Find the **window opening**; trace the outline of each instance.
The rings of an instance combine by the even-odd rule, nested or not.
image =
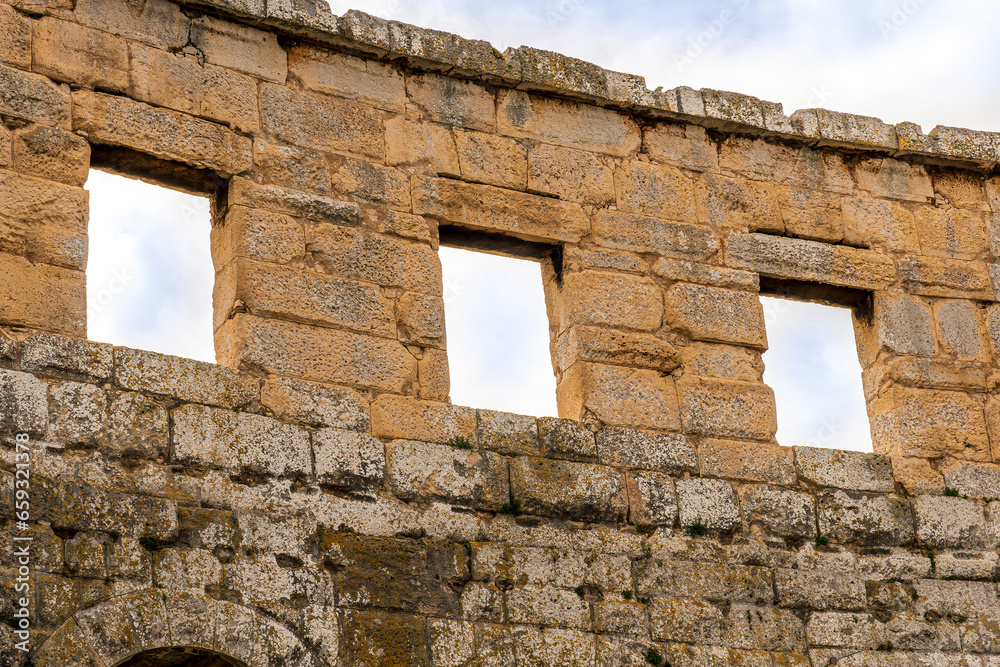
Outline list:
[[[556,385],[549,348],[549,327],[542,286],[540,254],[539,246],[511,240],[503,255],[442,246],[439,253],[443,268],[445,315],[452,401],[456,404],[535,416],[557,416]],[[486,237],[441,229],[442,242],[483,249],[492,241],[482,242]]]
[[[847,307],[765,296],[761,296],[767,331],[769,350],[762,355],[765,366],[763,380],[774,390],[778,424],[777,439],[782,445],[819,447],[872,452],[871,435],[853,326],[851,308]]]
[[[210,252],[211,200],[206,196],[199,196],[92,169],[86,186],[90,194],[89,246],[87,276],[88,339],[201,360],[215,362],[212,321],[212,298],[214,271]]]

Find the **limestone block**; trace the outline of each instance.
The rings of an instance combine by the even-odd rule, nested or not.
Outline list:
[[[238,413],[195,405],[186,405],[171,411],[173,457],[184,463],[235,470],[247,470],[277,476],[312,475],[312,465],[308,432],[263,416],[249,413]]]
[[[29,69],[31,64],[31,46],[32,23],[28,17],[21,14],[8,5],[3,5],[0,9],[0,62],[8,63],[20,69]]]
[[[312,437],[312,447],[316,478],[319,484],[351,492],[366,494],[374,494],[381,489],[386,478],[386,451],[382,443],[366,433],[330,428],[326,428],[315,432]]]
[[[665,291],[666,319],[672,329],[698,340],[745,345],[763,350],[767,348],[763,309],[759,298],[753,293],[728,290],[679,282]]]
[[[797,472],[801,478],[819,486],[834,487],[854,491],[889,492],[894,491],[894,482],[890,460],[887,456],[858,452],[809,447],[794,447],[795,461]]]
[[[380,665],[431,665],[430,658],[425,638],[427,622],[424,617],[382,612],[352,611],[345,613],[341,628],[341,648],[351,656],[355,665],[369,667]]]
[[[499,187],[523,191],[527,186],[527,153],[525,147],[515,140],[497,135],[460,129],[456,129],[454,133],[460,166],[462,179],[466,181],[478,182]]]
[[[702,439],[699,445],[700,470],[703,474],[719,477],[794,486],[796,480],[792,448],[768,445],[757,442],[749,442],[730,440]]]
[[[899,496],[847,492],[838,490],[821,494],[818,501],[819,527],[820,533],[839,543],[853,543],[869,546],[896,546],[911,543],[914,537],[914,529],[909,504]]]
[[[579,204],[559,201],[551,198],[506,190],[486,185],[466,184],[448,179],[418,178],[414,180],[413,197],[413,213],[483,231],[502,232],[525,240],[578,242],[590,230],[590,221]]]
[[[402,112],[406,102],[404,76],[398,69],[374,60],[365,59],[309,46],[297,45],[290,49],[288,56],[288,71],[308,89],[351,99],[389,111]]]
[[[179,49],[187,43],[189,32],[189,21],[178,6],[165,0],[150,0],[141,4],[129,4],[123,7],[119,7],[101,0],[78,0],[75,9],[75,18],[84,25],[103,30],[130,39],[141,41],[163,49]]]
[[[874,296],[874,326],[869,329],[857,325],[859,348],[865,365],[871,364],[883,349],[894,354],[929,356],[936,352],[931,310],[922,299],[913,296],[885,293]]]
[[[731,484],[723,480],[695,478],[677,480],[676,484],[678,499],[680,525],[685,528],[700,522],[712,533],[725,533],[740,528],[741,520],[739,505],[736,493]]]
[[[597,459],[597,451],[595,436],[593,432],[575,420],[546,417],[539,417],[537,423],[541,455],[548,458],[563,459],[585,462],[590,462]]]
[[[907,256],[899,261],[899,275],[908,291],[922,295],[952,298],[967,298],[988,301],[995,300],[995,289],[986,263],[944,258]]]
[[[257,101],[257,84],[254,79],[220,67],[202,63],[196,56],[176,55],[137,44],[131,47],[131,65],[132,83],[130,91],[133,98],[143,102],[220,122],[247,133],[255,133],[259,128]]]
[[[0,66],[0,112],[18,118],[39,122],[51,126],[68,127],[70,120],[70,95],[45,77]]]
[[[790,236],[806,239],[836,243],[844,238],[844,225],[840,197],[833,194],[797,188],[782,187],[777,190],[778,207],[781,214],[785,233]]]
[[[938,327],[939,337],[943,349],[960,358],[973,359],[982,359],[986,352],[978,309],[970,302],[963,300],[951,300],[935,303],[935,318]]]
[[[729,238],[726,258],[729,266],[753,271],[771,277],[818,282],[864,290],[877,290],[885,287],[895,278],[895,266],[891,259],[875,252],[799,239],[784,238],[759,234],[734,234]]]
[[[519,501],[525,513],[546,516],[558,516],[577,520],[603,522],[619,522],[623,520],[628,506],[624,476],[609,467],[563,461],[558,461],[529,457],[519,457],[510,462],[511,497]]]
[[[718,147],[707,135],[705,129],[697,125],[686,124],[661,123],[643,129],[643,150],[652,160],[698,171],[714,171],[718,169]]]
[[[96,447],[107,435],[108,401],[106,393],[100,388],[93,385],[73,382],[65,382],[50,387],[49,408],[49,424],[45,439],[67,445],[81,445],[85,447]]]
[[[720,228],[741,232],[761,231],[775,233],[784,233],[784,226],[778,206],[778,200],[773,187],[767,183],[731,178],[713,174],[706,174],[696,182],[697,213],[699,222],[713,224]]]
[[[443,299],[410,292],[406,292],[396,301],[396,323],[398,327],[398,338],[407,345],[413,345],[443,348],[445,344],[445,337],[444,304]]]
[[[895,456],[920,456],[930,458],[947,455],[971,461],[990,461],[990,454],[982,403],[978,399],[961,392],[926,390],[901,387],[892,387],[877,397],[871,405],[873,442],[877,451]]]
[[[0,430],[9,433],[25,432],[38,436],[44,433],[48,423],[48,386],[30,374],[0,369]]]
[[[751,383],[703,378],[684,378],[677,383],[681,406],[681,420],[686,433],[723,438],[741,438],[767,441],[772,439],[777,428],[773,394],[772,389],[761,383]]]
[[[675,431],[680,427],[677,396],[673,379],[651,370],[626,368],[579,362],[568,369],[557,387],[557,398],[561,414],[580,420],[590,415],[603,423],[660,430]]]
[[[463,450],[450,446],[400,440],[396,440],[386,446],[389,487],[396,496],[404,500],[442,501],[454,505],[464,505],[488,511],[496,511],[510,499],[507,472],[507,459],[488,451]]]
[[[594,230],[595,240],[604,247],[617,248],[642,252],[653,252],[667,256],[684,257],[697,260],[706,259],[715,253],[719,247],[719,240],[707,229],[692,225],[668,222],[662,220],[612,211],[602,210],[594,216]]]
[[[597,432],[597,444],[599,459],[603,464],[619,467],[636,468],[669,473],[674,473],[697,468],[697,460],[694,449],[683,434],[659,434],[618,427],[606,427]]]
[[[90,146],[83,138],[58,128],[36,125],[16,131],[14,135],[12,150],[13,155],[12,162],[13,167],[20,172],[71,185],[83,186],[87,179],[90,160]]]
[[[461,173],[456,144],[452,131],[449,127],[430,123],[419,123],[400,116],[387,120],[385,124],[386,162],[392,166],[412,166],[431,173],[459,178]]]
[[[977,549],[987,548],[993,546],[991,536],[988,531],[982,506],[973,500],[941,496],[922,496],[917,498],[914,507],[917,535],[922,545],[934,548]]]
[[[728,345],[694,343],[681,350],[682,365],[688,373],[698,376],[713,377],[749,381],[760,381],[763,371],[760,351]]]
[[[648,272],[648,264],[639,256],[633,253],[596,248],[586,249],[570,246],[564,248],[563,261],[563,270],[570,272],[591,269],[607,269],[624,272],[644,274]]]
[[[407,397],[382,395],[372,405],[372,432],[377,437],[419,441],[433,443],[445,443],[456,437],[464,437],[474,442],[476,438],[476,413],[475,409],[427,401],[422,401]]]
[[[95,87],[121,93],[125,93],[129,83],[129,55],[126,41],[119,37],[74,23],[49,17],[44,17],[34,25],[32,32],[33,54],[33,70],[54,80],[91,88]]]
[[[5,365],[13,365],[16,359],[18,345],[16,341],[4,332],[0,332],[0,361]]]
[[[887,642],[889,634],[884,626],[872,616],[865,614],[842,612],[819,612],[812,615],[807,626],[807,631],[810,643],[814,645],[874,650],[878,646]]]
[[[252,144],[250,140],[216,124],[171,111],[158,109],[124,97],[77,91],[73,97],[73,115],[74,129],[86,131],[91,141],[138,150],[162,158],[184,162],[193,166],[216,170],[225,175],[243,173],[252,167]]]
[[[653,265],[653,272],[662,278],[672,281],[681,281],[724,288],[740,289],[755,292],[759,291],[759,276],[754,273],[712,266],[704,264],[669,258],[660,258]]]
[[[279,43],[276,34],[255,29],[246,25],[220,20],[207,15],[194,18],[191,23],[190,34],[190,41],[203,55],[206,62],[242,72],[253,77],[281,84],[285,82],[288,69],[288,57]]]
[[[211,235],[213,262],[217,271],[221,271],[224,267],[236,258],[241,257],[280,264],[284,264],[305,254],[305,235],[302,225],[289,217],[243,206],[232,206],[224,223],[213,227]]]
[[[115,369],[114,376],[116,384],[125,389],[153,393],[230,409],[245,405],[260,396],[256,378],[241,375],[231,369],[216,365],[158,353],[119,347],[115,349]]]
[[[986,234],[986,222],[989,215],[984,212],[953,208],[939,208],[931,206],[922,206],[915,209],[914,215],[915,225],[924,254],[943,257],[973,259],[989,252],[990,248]]]
[[[36,623],[52,626],[57,626],[72,615],[78,605],[76,591],[78,584],[73,578],[43,573],[39,573],[34,576],[37,593]],[[13,659],[7,664],[17,664]]]
[[[842,155],[830,152],[769,142],[762,138],[732,136],[721,142],[719,152],[719,164],[721,169],[752,180],[768,181],[833,192],[849,192],[855,189],[854,181]]]
[[[385,156],[385,149],[382,112],[367,106],[329,96],[307,92],[296,92],[284,87],[266,83],[261,86],[260,106],[263,129],[277,139],[301,146],[329,152],[345,152],[382,160]]]
[[[809,539],[815,533],[815,500],[811,495],[767,485],[753,485],[744,490],[742,500],[742,510],[748,524],[760,527],[772,535],[783,538]]]
[[[269,320],[240,314],[225,323],[216,333],[216,346],[220,362],[237,367],[242,363],[253,365],[271,372],[315,382],[355,386],[359,388],[401,393],[413,386],[417,379],[417,361],[398,341],[274,320]]]
[[[507,582],[517,585],[550,585],[557,579],[556,564],[559,559],[558,554],[551,549],[534,547],[510,547],[492,543],[475,543],[470,545],[472,552],[472,578],[476,581],[486,581]]]
[[[568,275],[564,277],[558,296],[559,301],[556,306],[559,312],[558,323],[561,329],[580,324],[585,325],[589,324],[631,330],[658,330],[663,322],[663,298],[660,289],[648,278],[608,272],[587,271]]]
[[[527,187],[529,191],[554,196],[562,199],[599,207],[603,207],[615,201],[614,170],[602,161],[601,157],[593,153],[547,144],[536,144],[530,151],[528,158]]]
[[[488,410],[477,410],[477,428],[479,447],[510,456],[526,455],[537,456],[541,453],[537,419],[532,417]]]
[[[432,225],[436,233],[436,223],[429,219],[419,216],[391,210],[384,210],[385,217],[378,220],[376,229],[381,233],[389,234],[412,240],[419,241],[434,245],[434,237],[431,230]]]
[[[511,622],[581,629],[590,629],[591,625],[590,620],[589,605],[573,591],[549,587],[536,587],[535,586],[515,587],[507,595],[508,614]]]
[[[398,209],[409,211],[411,206],[409,177],[401,171],[364,160],[357,160],[350,158],[338,156],[330,159],[331,169],[331,186],[333,191],[364,202],[386,205]]]
[[[166,408],[139,393],[122,392],[111,395],[108,410],[108,441],[110,452],[120,456],[124,454],[136,454],[140,457],[148,459],[166,458],[169,450],[169,433],[168,412]]]
[[[934,469],[926,459],[918,458],[892,457],[893,476],[895,480],[903,486],[909,494],[914,496],[926,494],[941,495],[945,489],[943,475]]]
[[[398,287],[432,296],[441,296],[443,290],[440,263],[437,253],[429,246],[392,237],[381,236],[364,230],[322,224],[307,230],[306,248],[321,265],[333,274],[390,287]]]
[[[997,491],[1000,491],[1000,467],[990,466],[973,465],[961,462],[956,462],[944,470],[944,485],[972,498],[998,498]]]
[[[678,515],[678,504],[673,478],[667,475],[648,471],[637,470],[627,472],[626,479],[629,503],[628,520],[638,526],[663,526],[669,529],[673,527]]]
[[[406,78],[406,92],[408,104],[431,119],[452,125],[491,132],[496,129],[496,115],[494,94],[481,85],[470,81],[464,81],[431,73],[411,75]]]
[[[274,143],[257,137],[254,142],[254,162],[265,182],[278,186],[326,193],[330,188],[330,174],[325,156],[318,152],[279,143]]]
[[[771,655],[783,657],[775,660],[776,665],[789,652],[806,650],[805,630],[802,622],[795,612],[786,610],[740,604],[731,608],[726,629],[726,643],[731,646],[743,649],[761,649],[783,652]]]
[[[893,201],[863,197],[846,197],[841,201],[844,229],[844,241],[852,246],[864,244],[874,249],[883,249],[893,252],[904,252],[915,253],[919,252],[919,245],[912,213],[903,204]]]
[[[657,641],[691,642],[699,644],[717,644],[722,642],[725,620],[720,609],[709,603],[701,600],[688,600],[654,599],[650,606],[650,627],[653,639]]]
[[[772,604],[774,600],[774,583],[770,568],[755,566],[729,565],[707,561],[700,562],[658,558],[650,558],[646,562],[637,564],[636,578],[637,582],[636,594],[640,597],[700,598],[711,601],[723,603],[748,602],[758,604]]]
[[[444,667],[459,667],[470,662],[474,658],[475,640],[473,624],[469,623],[454,621],[434,620],[429,623],[430,651],[434,665]]]
[[[21,370],[51,374],[67,374],[97,380],[110,379],[112,372],[112,345],[45,333],[38,333],[22,341],[21,354]]]
[[[229,194],[229,206],[239,205],[252,208],[259,208],[290,216],[308,218],[344,225],[359,225],[362,220],[362,214],[358,204],[335,199],[311,193],[280,187],[259,185],[245,178],[235,177],[231,180]]]
[[[168,549],[157,553],[154,557],[155,562],[154,567],[156,582],[165,588],[204,590],[207,586],[220,586],[223,580],[223,567],[210,551],[199,549],[182,550],[178,549]]]
[[[30,237],[33,228],[40,225],[58,227],[83,236],[87,229],[87,218],[88,194],[86,190],[57,183],[45,179],[26,176],[2,169],[0,173],[0,193],[5,209],[5,235],[9,237]],[[41,130],[40,140],[44,141],[45,130]],[[10,242],[4,239],[4,245]]]
[[[619,166],[615,172],[615,185],[617,196],[618,208],[623,212],[639,214],[683,222],[696,223],[695,207],[694,184],[684,173],[674,167],[663,166],[641,161],[628,161]]]
[[[83,337],[85,333],[85,314],[86,308],[85,277],[83,272],[42,264],[33,264],[21,257],[0,253],[0,291],[5,297],[0,303],[0,323],[46,330],[66,335]]]
[[[607,598],[594,604],[594,628],[596,632],[601,633],[627,635],[638,638],[645,638],[649,632],[649,624],[645,605],[633,600],[629,601],[611,598]],[[597,664],[616,664],[602,661]]]
[[[213,300],[215,328],[221,326],[237,303],[242,302],[242,311],[265,317],[274,317],[336,327],[384,337],[396,338],[395,304],[374,285],[333,277],[310,270],[302,270],[237,258],[217,275]]]
[[[500,133],[514,137],[535,139],[543,142],[586,151],[609,154],[618,157],[627,157],[636,153],[641,146],[641,133],[635,122],[623,114],[604,108],[533,95],[520,90],[502,90],[498,92],[497,109],[497,126]]]
[[[450,373],[447,354],[443,349],[428,348],[422,348],[421,357],[418,361],[418,374],[419,386],[418,395],[422,400],[449,401],[450,383]]]
[[[606,329],[596,327],[572,326],[557,338],[555,349],[555,362],[558,369],[565,370],[579,360],[618,365],[645,367],[665,372],[670,372],[679,366],[679,351],[668,342],[654,335]]]
[[[855,575],[850,573],[822,570],[806,571],[777,568],[774,573],[778,607],[786,608],[797,608],[821,611],[829,609],[851,611],[864,609],[866,603],[864,583]]]

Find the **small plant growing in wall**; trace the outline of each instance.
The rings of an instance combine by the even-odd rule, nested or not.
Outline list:
[[[505,514],[516,518],[522,515],[523,512],[520,501],[516,499],[511,499],[510,502],[506,503],[500,507],[499,512],[501,514]]]
[[[139,542],[142,547],[148,551],[153,552],[159,550],[163,545],[160,540],[151,536],[145,535],[139,538]]]
[[[687,535],[693,538],[703,536],[707,534],[708,529],[700,517],[684,529]]]
[[[815,545],[818,547],[825,547],[829,545],[829,539],[827,536],[817,533],[815,537]]]
[[[654,648],[649,648],[645,655],[645,659],[646,663],[662,667],[670,667],[670,663],[664,659],[658,651]]]
[[[883,644],[880,644],[877,648],[878,651],[889,652],[893,651],[894,647],[891,642],[887,642]]]
[[[946,487],[945,490],[944,495],[950,497],[959,497],[967,499],[968,498],[967,494],[961,494],[957,489],[950,487]]]
[[[447,444],[460,449],[466,450],[470,450],[474,449],[474,445],[470,439],[464,436],[456,436],[449,440]]]
[[[630,590],[623,590],[621,594],[623,598],[627,601],[629,601],[633,599],[633,592]]]
[[[928,549],[927,556],[930,562],[930,573],[932,576],[936,574],[936,562],[934,552]]]

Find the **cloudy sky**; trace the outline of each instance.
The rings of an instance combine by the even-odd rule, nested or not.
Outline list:
[[[1000,105],[1000,40],[994,39],[1000,4],[969,0],[631,0],[508,0],[491,4],[475,0],[330,0],[336,14],[354,8],[384,17],[491,41],[498,49],[524,44],[565,53],[613,69],[645,76],[649,87],[687,85],[737,91],[784,104],[786,114],[800,108],[822,107],[879,117],[888,122],[913,121],[928,131],[936,124],[1000,131],[995,109]],[[214,361],[211,333],[211,264],[208,252],[208,202],[95,172],[87,186],[92,191],[91,253],[88,274],[91,338]],[[556,414],[539,265],[449,250],[443,250],[453,402],[538,415]],[[848,311],[765,299],[769,341],[765,377],[778,396],[779,442],[871,450]]]

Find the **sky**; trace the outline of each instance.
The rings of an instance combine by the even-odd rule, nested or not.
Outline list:
[[[561,52],[611,69],[645,76],[648,88],[686,86],[736,91],[783,104],[785,112],[816,107],[878,117],[889,123],[916,122],[928,133],[937,124],[1000,132],[1000,77],[999,3],[969,0],[690,0],[580,0],[483,2],[479,0],[330,0],[335,14],[354,8],[387,18],[490,41],[499,49],[524,45]],[[161,189],[136,188],[139,183],[92,171],[88,300],[91,338],[212,361],[211,310],[212,265],[208,253],[208,200]],[[556,414],[539,264],[447,249],[442,251],[453,403],[537,415]],[[771,350],[765,354],[765,379],[777,395],[779,442],[871,451],[849,311],[765,298],[764,307]],[[508,352],[520,361],[509,363]]]

